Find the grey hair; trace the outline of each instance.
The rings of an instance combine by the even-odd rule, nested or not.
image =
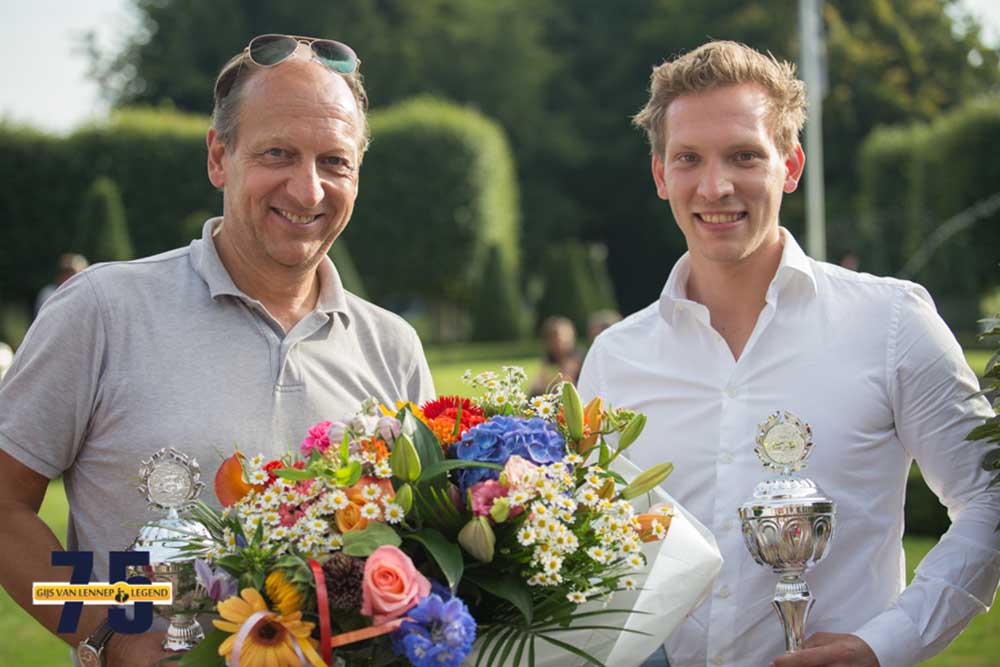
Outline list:
[[[212,118],[212,126],[223,145],[229,147],[234,146],[239,125],[240,110],[245,87],[252,78],[253,72],[263,69],[251,61],[247,52],[243,51],[229,60],[222,68],[215,82]],[[368,98],[363,83],[363,78],[359,70],[346,74],[329,69],[331,73],[339,76],[346,82],[354,97],[362,123],[362,133],[359,156],[363,156],[370,143],[370,129],[367,116],[368,108]]]

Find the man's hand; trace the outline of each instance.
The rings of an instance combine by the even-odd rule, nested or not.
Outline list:
[[[775,658],[772,667],[879,667],[877,656],[865,642],[855,635],[826,633],[819,632],[812,635],[804,643],[801,651]]]
[[[166,651],[162,647],[164,632],[147,632],[139,634],[114,634],[106,646],[107,667],[152,667],[164,658],[178,654]],[[159,663],[158,667],[176,665],[176,662]]]

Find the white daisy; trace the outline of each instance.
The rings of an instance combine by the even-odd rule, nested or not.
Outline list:
[[[377,503],[365,503],[361,509],[361,516],[366,519],[371,520],[376,520],[381,518],[381,510]]]
[[[567,598],[569,601],[579,605],[586,602],[586,596],[582,593],[578,591],[574,591],[567,594]]]

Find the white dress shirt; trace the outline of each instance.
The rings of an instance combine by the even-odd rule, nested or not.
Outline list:
[[[871,646],[883,667],[909,666],[942,650],[977,613],[989,610],[1000,576],[1000,488],[986,491],[990,476],[979,468],[984,446],[963,441],[966,434],[992,413],[985,399],[968,399],[979,387],[955,339],[937,314],[927,291],[914,283],[856,273],[808,258],[783,228],[784,253],[753,331],[738,361],[711,323],[708,308],[685,297],[690,257],[680,258],[657,301],[599,335],[584,363],[579,387],[585,401],[598,394],[614,405],[647,413],[649,423],[628,454],[642,468],[669,459],[676,468],[663,487],[715,533],[725,561],[711,597],[696,610],[666,644],[671,667],[764,666],[784,651],[783,632],[770,604],[778,576],[752,560],[742,540],[737,508],[751,497],[755,485],[768,475],[754,454],[755,429],[770,413],[786,409],[812,425],[815,444],[805,473],[837,502],[836,528],[826,558],[805,577],[816,600],[805,632],[855,633]],[[903,507],[907,474],[914,459],[953,520],[950,530],[920,564],[913,584],[905,588]]]

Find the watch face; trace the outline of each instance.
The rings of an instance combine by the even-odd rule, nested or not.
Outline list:
[[[81,643],[78,647],[77,652],[77,657],[80,667],[101,667],[101,661],[99,651],[89,644],[85,643]]]

